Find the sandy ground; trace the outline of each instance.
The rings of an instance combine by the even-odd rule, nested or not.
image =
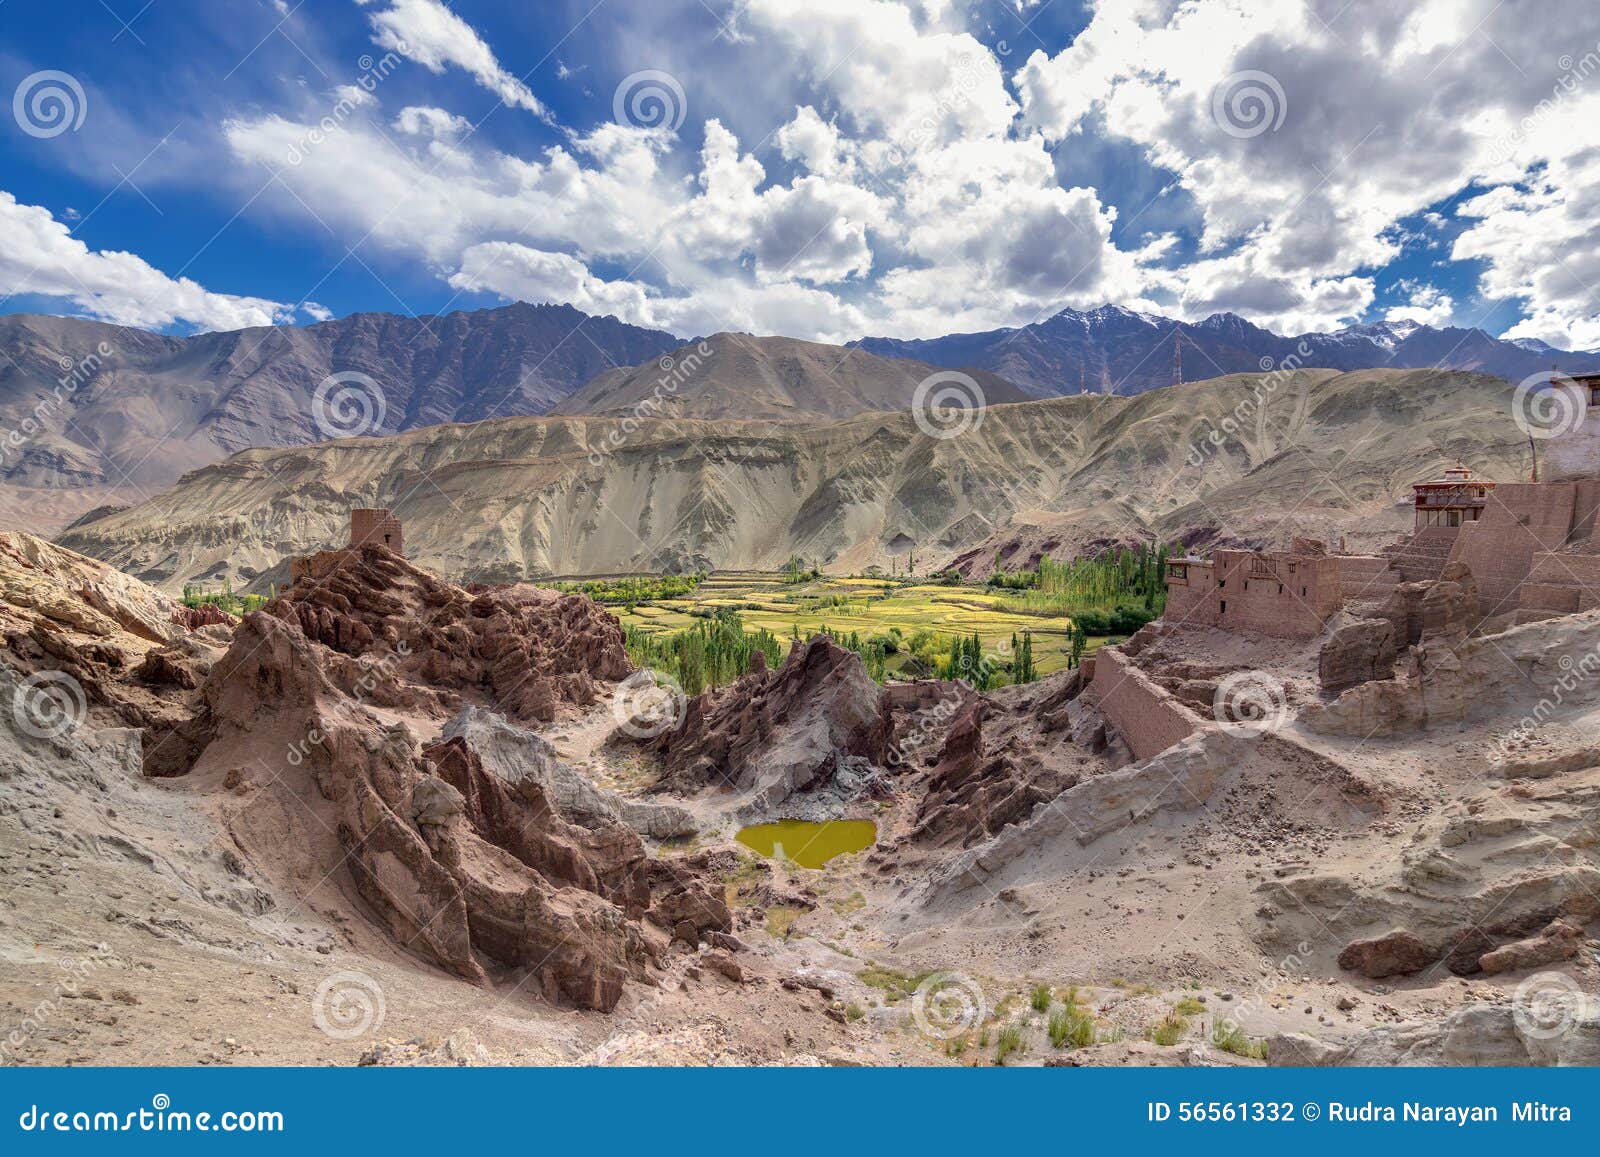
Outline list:
[[[1206,1035],[1219,1016],[1255,1040],[1276,1032],[1343,1033],[1507,1001],[1523,974],[1462,979],[1442,970],[1371,982],[1332,963],[1348,936],[1333,912],[1284,910],[1278,887],[1313,877],[1342,879],[1377,893],[1393,890],[1386,874],[1428,839],[1429,825],[1493,792],[1515,804],[1513,784],[1494,780],[1482,756],[1499,733],[1488,723],[1399,741],[1356,742],[1287,731],[1272,752],[1248,757],[1204,808],[1157,814],[1095,841],[1043,840],[975,888],[930,892],[927,882],[945,858],[907,843],[920,795],[920,773],[903,776],[895,798],[865,812],[880,823],[879,845],[815,871],[759,861],[720,831],[661,856],[729,847],[742,857],[727,879],[736,914],[736,979],[705,950],[674,949],[656,987],[632,984],[614,1014],[556,1009],[532,995],[514,973],[483,990],[406,956],[369,924],[343,879],[263,880],[241,865],[220,823],[221,809],[257,805],[281,810],[286,841],[315,830],[314,809],[268,782],[244,802],[203,782],[143,779],[127,754],[131,733],[89,727],[70,750],[13,737],[0,749],[0,1048],[7,1064],[334,1064],[377,1063],[624,1064],[993,1064],[1001,1028],[1016,1028],[1021,1046],[1008,1063],[1259,1063],[1210,1048]],[[545,729],[563,757],[609,787],[637,792],[650,775],[637,759],[603,744],[616,722],[605,700]],[[1076,1051],[1052,1049],[1046,1021],[1069,1001],[1094,1021],[1098,1044]],[[931,974],[956,997],[959,1032],[929,1031],[915,990]],[[1575,745],[1600,732],[1600,712],[1575,711],[1544,731],[1546,744]],[[1569,968],[1589,992],[1600,988],[1593,941]],[[1170,1047],[1145,1038],[1179,1009],[1185,1025]],[[1370,796],[1329,780],[1329,763],[1355,770]],[[1482,852],[1488,866],[1522,845],[1493,845]],[[1046,1012],[1028,1006],[1039,985],[1052,989]],[[437,721],[404,719],[426,739]]]

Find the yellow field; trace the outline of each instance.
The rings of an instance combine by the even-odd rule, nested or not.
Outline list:
[[[622,622],[653,633],[681,631],[696,622],[690,608],[732,607],[738,610],[747,629],[767,629],[785,641],[797,630],[805,638],[825,625],[839,634],[857,632],[864,638],[898,628],[906,640],[922,629],[944,636],[979,636],[987,652],[1009,643],[1012,635],[1032,631],[1036,667],[1044,675],[1067,666],[1069,617],[1018,614],[997,608],[1004,598],[977,587],[956,587],[872,578],[825,577],[793,586],[774,573],[718,572],[708,577],[689,597],[659,601],[630,611],[617,605],[610,608]],[[1107,638],[1089,638],[1086,653],[1092,653]]]

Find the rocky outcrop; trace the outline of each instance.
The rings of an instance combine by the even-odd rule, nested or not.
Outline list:
[[[728,687],[704,692],[687,703],[681,722],[653,742],[663,772],[651,790],[690,796],[713,790],[715,801],[753,815],[780,812],[791,818],[823,818],[862,793],[877,790],[880,768],[887,760],[894,726],[883,689],[870,678],[859,656],[820,634],[804,644],[797,642],[777,671],[752,672]]]
[[[1492,636],[1462,639],[1447,633],[1426,638],[1410,650],[1395,678],[1370,681],[1347,690],[1332,702],[1304,709],[1300,721],[1313,732],[1369,738],[1401,735],[1439,724],[1516,711],[1520,705],[1533,710],[1541,696],[1567,708],[1600,696],[1600,631],[1600,610],[1518,626]],[[1465,603],[1452,595],[1441,599],[1435,608],[1445,623]]]
[[[1600,1016],[1592,1011],[1552,1031],[1519,1016],[1515,1007],[1485,1005],[1461,1009],[1441,1020],[1376,1025],[1356,1034],[1338,1034],[1319,1039],[1303,1033],[1279,1033],[1268,1038],[1268,1063],[1274,1066],[1592,1066],[1600,1064]]]
[[[589,599],[522,584],[470,592],[421,570],[381,546],[335,551],[307,559],[306,575],[265,606],[264,612],[297,625],[307,638],[349,656],[360,657],[383,668],[385,684],[395,679],[415,685],[407,705],[443,713],[455,711],[463,702],[487,701],[513,720],[549,721],[563,704],[587,706],[597,698],[597,680],[618,680],[631,671],[617,620]]]
[[[1330,625],[1319,655],[1319,677],[1323,693],[1336,693],[1372,680],[1391,678],[1396,658],[1395,631],[1392,623],[1385,619],[1357,617],[1341,611]]]
[[[968,695],[951,720],[918,808],[912,840],[934,846],[971,846],[1026,818],[1040,805],[1076,783],[1084,772],[1070,710],[1082,688],[1081,672],[1073,669],[1026,687],[1008,688],[991,696]]]
[[[923,891],[923,903],[931,903],[981,885],[990,889],[1012,869],[1041,848],[1054,848],[1063,871],[1075,853],[1061,850],[1069,845],[1087,849],[1103,836],[1149,821],[1161,813],[1190,811],[1208,805],[1227,775],[1238,772],[1249,742],[1215,730],[1198,733],[1142,763],[1094,776],[1064,790],[1021,822],[1007,826],[989,840],[948,859],[932,875]]]
[[[1505,945],[1485,953],[1479,959],[1480,968],[1486,975],[1535,967],[1573,958],[1578,954],[1584,935],[1583,929],[1575,923],[1564,920],[1556,920],[1546,927],[1539,935]]]
[[[653,912],[652,867],[637,833],[615,819],[592,815],[586,825],[566,819],[538,774],[496,775],[462,733],[420,749],[409,727],[383,722],[370,705],[380,698],[414,702],[424,688],[409,681],[427,670],[458,673],[471,670],[406,652],[411,641],[455,642],[481,663],[488,686],[495,658],[514,653],[551,665],[524,672],[559,695],[617,670],[613,621],[559,599],[471,596],[416,572],[387,552],[374,551],[337,577],[320,596],[301,591],[243,619],[226,654],[212,665],[201,686],[201,711],[157,740],[147,772],[200,775],[202,782],[242,783],[245,792],[294,797],[286,813],[269,806],[240,807],[226,822],[240,852],[297,880],[347,880],[370,917],[402,946],[455,974],[485,984],[495,969],[514,970],[551,1001],[609,1011],[630,978],[647,982],[674,926],[699,914],[697,927],[729,929],[726,910],[690,873],[672,876]],[[384,661],[366,663],[308,636],[300,623],[350,649],[360,640]],[[445,612],[443,626],[418,620],[419,602]],[[586,655],[598,668],[578,667]],[[374,589],[357,589],[362,576]]]
[[[1416,972],[1435,962],[1439,956],[1438,950],[1429,948],[1414,934],[1403,929],[1397,929],[1379,937],[1353,941],[1342,950],[1338,958],[1339,967],[1373,979]]]
[[[1600,861],[1592,834],[1600,816],[1600,768],[1589,763],[1584,769],[1488,789],[1451,804],[1426,819],[1391,856],[1365,865],[1361,872],[1319,871],[1258,885],[1268,919],[1257,937],[1268,952],[1279,952],[1296,943],[1326,944],[1330,934],[1345,944],[1336,966],[1374,978],[1426,970],[1429,976],[1511,970],[1566,958],[1579,929],[1600,917]]]
[[[448,722],[441,733],[441,740],[463,739],[481,759],[484,767],[515,791],[531,780],[565,819],[588,828],[620,823],[656,841],[694,835],[700,829],[691,811],[678,805],[654,801],[629,799],[595,785],[586,775],[559,760],[554,748],[539,735],[515,725],[488,709],[469,706]]]

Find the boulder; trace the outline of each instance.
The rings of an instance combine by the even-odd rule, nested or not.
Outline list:
[[[1572,958],[1578,954],[1584,935],[1583,929],[1574,923],[1559,919],[1552,922],[1537,936],[1517,941],[1492,950],[1481,955],[1477,961],[1483,973],[1492,974],[1529,968]]]
[[[1378,937],[1352,941],[1338,955],[1338,966],[1372,979],[1416,972],[1436,962],[1440,957],[1440,953],[1424,944],[1415,934],[1403,929],[1397,929]]]
[[[1397,652],[1393,624],[1386,619],[1357,617],[1342,611],[1330,625],[1320,652],[1318,670],[1323,693],[1335,693],[1374,679],[1385,679],[1392,676]]]

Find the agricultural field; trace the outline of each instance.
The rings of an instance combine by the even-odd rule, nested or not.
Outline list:
[[[797,634],[804,639],[826,628],[837,635],[866,638],[888,634],[896,629],[907,643],[921,632],[930,632],[944,642],[977,634],[986,653],[1009,647],[1012,637],[1032,632],[1033,658],[1038,674],[1045,675],[1069,665],[1071,618],[1065,615],[1020,613],[1005,608],[1009,592],[884,578],[823,576],[810,582],[788,583],[782,574],[761,572],[716,572],[683,596],[610,607],[624,625],[654,635],[669,635],[689,629],[724,608],[737,611],[745,631],[768,631],[785,642]],[[907,647],[887,659],[887,675],[918,674],[904,669],[913,660]],[[1089,637],[1085,654],[1116,637]]]

